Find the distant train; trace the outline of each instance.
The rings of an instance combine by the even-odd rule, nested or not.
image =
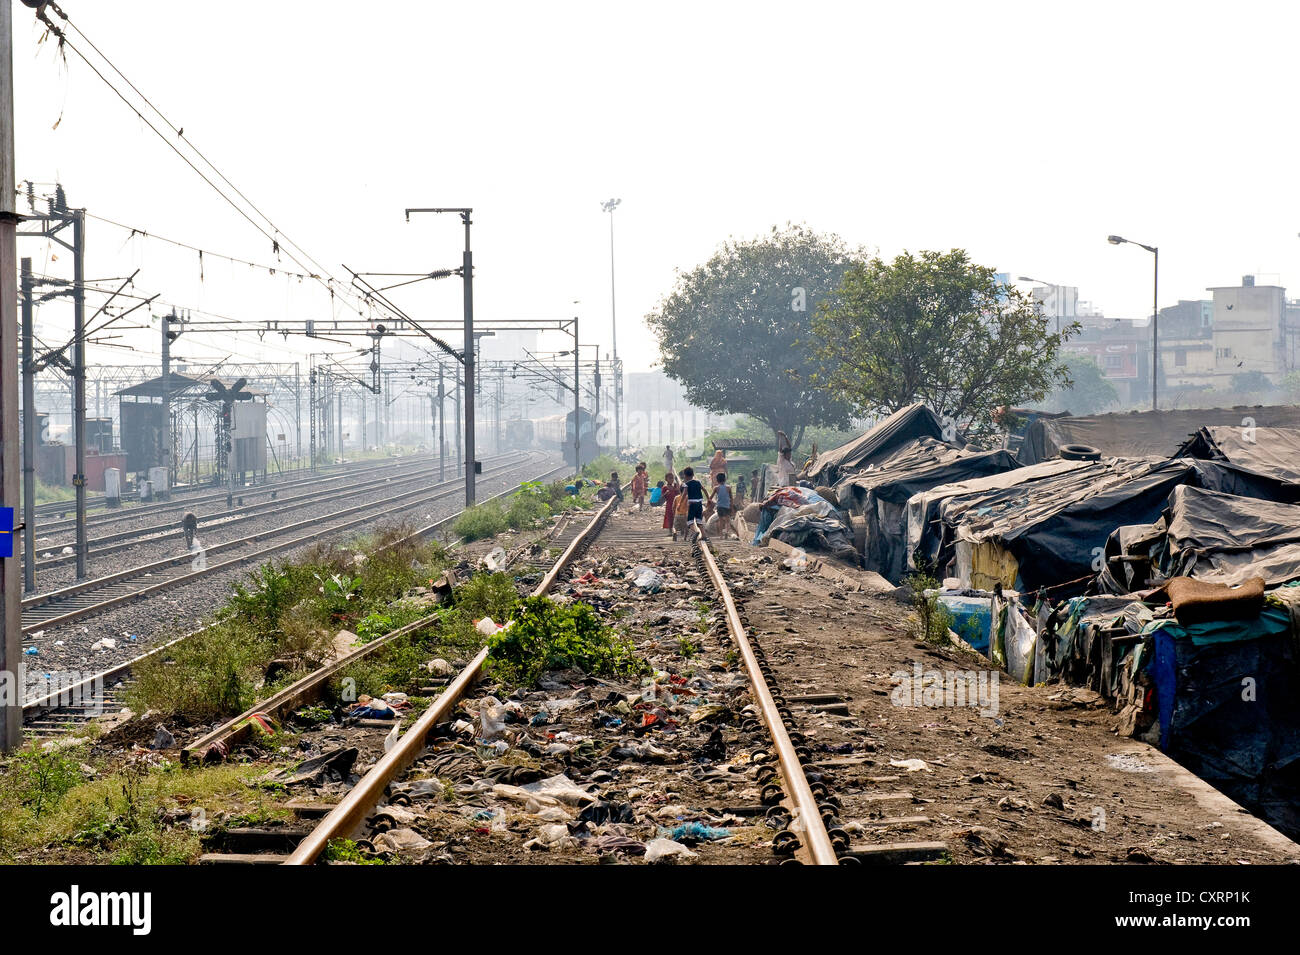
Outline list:
[[[534,418],[518,418],[507,421],[505,427],[506,440],[510,446],[520,448],[537,448],[554,451],[563,451],[566,463],[573,467],[573,431],[574,411],[566,413]],[[580,452],[582,465],[589,463],[601,453],[597,440],[605,423],[604,415],[593,416],[585,409],[580,409]]]

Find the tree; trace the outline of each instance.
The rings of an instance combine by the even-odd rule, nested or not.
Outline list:
[[[1055,335],[1025,296],[999,281],[993,269],[971,263],[965,251],[903,253],[887,264],[878,257],[849,267],[837,296],[821,306],[813,320],[818,352],[825,363],[817,381],[851,399],[864,413],[889,413],[921,400],[938,414],[968,428],[991,428],[996,408],[1042,399],[1058,385],[1071,385],[1065,365],[1060,360],[1060,345],[1079,328],[1076,323]]]
[[[796,224],[756,240],[728,240],[705,264],[678,275],[673,290],[646,319],[658,339],[664,372],[682,384],[689,402],[717,414],[752,414],[774,431],[785,431],[797,447],[807,425],[847,426],[852,407],[846,400],[814,385],[812,375],[822,364],[810,351],[811,318],[817,306],[835,292],[851,257],[838,236],[824,236]]]
[[[1047,403],[1048,410],[1070,412],[1084,415],[1098,413],[1119,402],[1119,395],[1113,384],[1106,378],[1094,358],[1086,354],[1071,354],[1063,359],[1072,384],[1068,387],[1062,387],[1054,392]]]

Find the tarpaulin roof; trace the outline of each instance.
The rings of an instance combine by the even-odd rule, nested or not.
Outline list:
[[[804,476],[816,485],[833,485],[850,471],[883,461],[903,446],[923,436],[942,441],[944,437],[943,426],[936,414],[924,404],[916,403],[901,409],[861,435],[840,447],[823,452],[805,469]]]
[[[1185,458],[1112,459],[1085,463],[1084,468],[1067,468],[1025,484],[1026,473],[1048,466],[1048,462],[986,479],[994,487],[945,499],[938,508],[943,547],[962,541],[972,545],[993,541],[1016,560],[1020,589],[1036,589],[1086,577],[1100,570],[1098,562],[1111,532],[1120,525],[1148,523],[1158,518],[1175,486],[1189,484],[1261,499],[1295,502],[1300,486],[1226,463]]]
[[[1300,428],[1255,427],[1230,426],[1203,427],[1193,434],[1179,450],[1179,454],[1205,459],[1227,461],[1255,471],[1293,481],[1300,481]]]
[[[1240,407],[1165,411],[1155,411],[1089,416],[1072,416],[1053,419],[1040,418],[1030,425],[1018,454],[1023,464],[1031,464],[1057,457],[1061,447],[1068,444],[1079,444],[1094,447],[1106,455],[1141,457],[1149,455],[1174,456],[1189,436],[1202,427],[1269,427],[1300,428],[1300,408],[1289,406],[1238,406]]]
[[[1300,578],[1300,506],[1241,497],[1194,487],[1178,487],[1171,493],[1163,520],[1166,537],[1165,549],[1160,569],[1164,576],[1188,576],[1224,584],[1237,584],[1258,575],[1270,586]]]
[[[929,438],[921,438],[902,448],[878,466],[851,474],[834,487],[841,507],[864,517],[867,523],[864,556],[866,566],[897,582],[905,571],[907,551],[906,508],[909,497],[933,487],[987,475],[1003,473],[1019,467],[1016,457],[1008,451],[970,452],[959,450]]]

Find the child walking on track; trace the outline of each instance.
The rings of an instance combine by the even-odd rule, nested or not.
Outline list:
[[[732,507],[732,496],[730,488],[726,482],[728,477],[725,472],[720,472],[715,476],[716,486],[714,492],[719,534],[724,538],[728,536],[739,537],[731,521]]]
[[[703,526],[703,515],[705,499],[707,495],[703,483],[695,478],[693,468],[689,467],[683,470],[685,496],[688,502],[687,525],[695,524],[702,532]]]
[[[662,499],[664,506],[663,529],[673,531],[676,512],[677,497],[680,490],[676,475],[670,470],[665,476]]]
[[[641,510],[644,506],[648,487],[648,480],[647,465],[643,461],[637,465],[631,485],[631,492],[634,504],[637,510]]]

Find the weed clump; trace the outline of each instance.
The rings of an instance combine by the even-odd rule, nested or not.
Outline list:
[[[951,640],[949,633],[954,621],[952,614],[940,603],[936,596],[927,595],[926,591],[938,589],[938,582],[922,572],[905,577],[905,582],[912,594],[912,604],[915,614],[909,621],[909,635],[919,641],[940,645],[947,645]]]
[[[534,685],[545,670],[577,668],[596,676],[635,676],[649,671],[649,665],[636,654],[633,645],[605,626],[593,608],[584,603],[559,604],[545,597],[529,597],[522,600],[514,615],[512,624],[488,640],[488,667],[493,677],[520,685]]]

